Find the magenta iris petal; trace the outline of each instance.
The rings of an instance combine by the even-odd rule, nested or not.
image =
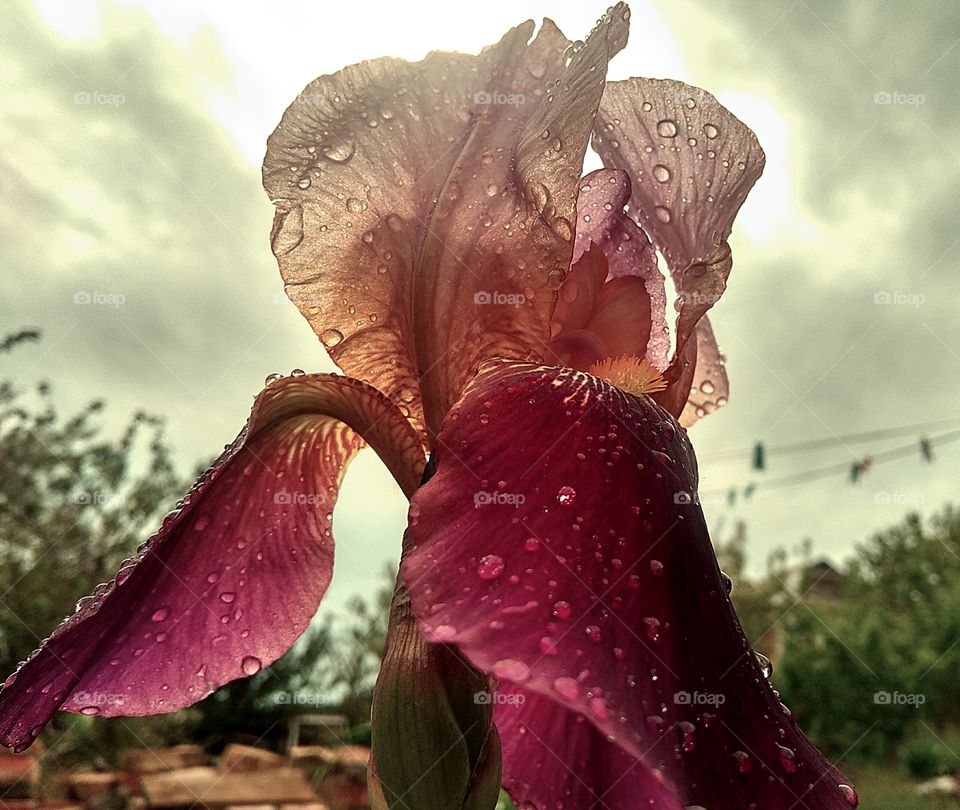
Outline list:
[[[582,750],[571,751],[567,724],[546,722],[532,701],[530,727],[553,735],[542,740],[599,795],[609,786],[599,741],[615,745],[641,769],[660,773],[680,802],[712,808],[847,808],[842,777],[801,733],[765,679],[736,618],[695,495],[697,484],[695,460],[683,429],[647,397],[633,397],[585,373],[522,364],[488,365],[450,414],[438,438],[436,475],[413,497],[408,541],[413,545],[402,569],[421,628],[428,639],[457,645],[475,666],[586,720],[599,734],[575,737]],[[521,719],[502,729],[506,774],[527,784],[524,800],[537,809],[554,808],[557,788],[509,754],[528,750],[508,736],[519,731]]]
[[[498,692],[495,720],[501,736],[503,767],[503,786],[517,805],[538,808],[576,808],[580,810],[632,810],[639,807],[673,810],[681,807],[678,798],[659,772],[646,766],[614,743],[610,743],[597,728],[582,715],[559,706],[551,699],[512,684],[504,683]]]
[[[670,342],[666,318],[667,310],[664,278],[658,267],[656,253],[647,235],[624,211],[631,195],[631,182],[627,173],[616,169],[600,169],[585,176],[581,181],[577,205],[578,216],[574,254],[574,262],[595,243],[603,252],[607,259],[610,280],[626,276],[643,279],[649,301],[649,342],[646,347],[646,358],[652,365],[661,370],[668,366]]]
[[[133,559],[125,562],[115,580],[96,588],[7,682],[0,696],[0,742],[20,749],[29,745],[57,709],[104,715],[145,715],[171,711],[195,703],[229,680],[252,675],[284,653],[305,630],[330,582],[333,564],[331,516],[345,466],[367,440],[378,449],[408,495],[415,486],[423,458],[418,438],[404,416],[375,390],[352,379],[330,375],[310,375],[279,380],[260,394],[244,431]]]

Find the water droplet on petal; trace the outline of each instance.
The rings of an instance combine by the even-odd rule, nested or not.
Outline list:
[[[492,670],[493,674],[499,678],[519,682],[527,680],[530,676],[530,671],[528,666],[522,662],[514,659],[504,659],[494,663]]]
[[[558,490],[557,497],[558,502],[563,506],[572,506],[576,498],[576,493],[575,489],[569,486],[563,486]]]
[[[80,713],[87,716],[93,716],[98,715],[100,711],[98,707],[94,706],[85,706],[80,709]]]
[[[568,619],[572,613],[571,605],[567,602],[562,600],[556,602],[553,607],[553,614],[555,618],[562,619]]]
[[[477,568],[477,575],[484,580],[490,580],[495,579],[502,574],[505,566],[503,558],[497,555],[490,554],[483,557],[480,561]]]
[[[848,804],[852,807],[857,807],[859,803],[859,798],[854,788],[845,784],[839,784],[838,787]]]
[[[795,760],[795,752],[791,749],[785,746],[777,745],[778,756],[782,766],[789,773],[795,773],[797,769],[797,764]]]
[[[657,181],[661,183],[667,183],[671,178],[671,172],[667,167],[661,164],[657,164],[652,170],[652,174]]]
[[[719,134],[719,130],[712,124],[708,123],[703,126],[703,131],[707,138],[711,139],[715,139]]]
[[[754,652],[758,664],[765,679],[769,680],[773,673],[773,665],[770,659],[762,653]]]
[[[166,608],[158,608],[151,616],[151,620],[155,622],[160,622],[166,619],[169,614],[169,610]]]
[[[335,347],[343,341],[344,338],[343,333],[336,329],[327,329],[322,332],[320,336],[321,341],[325,347],[330,348]]]
[[[447,641],[453,638],[457,633],[455,626],[444,624],[434,628],[433,637],[438,641]]]
[[[572,701],[578,700],[580,693],[580,689],[579,685],[575,679],[570,677],[561,677],[553,680],[553,687],[557,694],[566,699]]]
[[[252,656],[245,656],[241,662],[241,669],[244,674],[248,676],[254,675],[260,671],[262,667],[262,663],[259,658]]]
[[[671,138],[677,135],[677,127],[674,121],[668,119],[660,121],[657,125],[657,131],[660,136]]]

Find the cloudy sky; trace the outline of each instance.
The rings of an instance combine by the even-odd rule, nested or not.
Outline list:
[[[310,79],[361,59],[388,54],[416,59],[435,47],[475,52],[522,18],[549,15],[572,37],[583,36],[603,10],[602,4],[503,0],[457,5],[443,1],[369,2],[361,8],[317,2],[275,2],[261,6],[204,2],[14,2],[6,4],[0,46],[0,331],[39,325],[46,339],[4,359],[3,377],[53,380],[65,408],[103,395],[114,429],[141,407],[166,416],[183,469],[215,453],[237,433],[266,374],[276,370],[333,368],[311,330],[284,296],[268,240],[273,209],[259,186],[259,166],[267,137],[285,107]],[[768,154],[768,169],[743,211],[734,235],[735,266],[728,292],[712,316],[731,377],[731,403],[693,429],[705,495],[757,481],[755,496],[732,507],[704,497],[715,535],[723,537],[739,519],[745,521],[755,570],[773,548],[811,538],[816,552],[841,561],[854,545],[916,505],[928,514],[957,495],[953,479],[960,443],[944,446],[931,466],[913,456],[877,466],[855,487],[840,476],[764,491],[764,480],[843,463],[916,440],[914,435],[864,445],[836,439],[850,434],[960,416],[960,323],[958,319],[960,116],[955,79],[960,69],[960,7],[955,4],[779,0],[760,4],[648,0],[634,4],[631,43],[612,64],[612,78],[640,75],[679,78],[712,91],[756,130]],[[382,561],[397,556],[405,502],[375,458],[362,457],[351,470],[336,518],[338,560],[330,606],[377,583]],[[836,440],[820,451],[770,457],[768,472],[752,474],[746,458],[716,458],[762,440],[770,445],[823,438]]]

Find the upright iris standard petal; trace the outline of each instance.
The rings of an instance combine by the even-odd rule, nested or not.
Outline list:
[[[607,84],[596,119],[593,145],[607,166],[627,171],[632,181],[630,211],[664,255],[680,296],[675,355],[670,377],[673,382],[682,377],[686,343],[694,336],[698,321],[723,293],[732,264],[728,239],[736,213],[763,170],[764,154],[752,131],[705,91],[676,81],[634,78]],[[695,338],[702,343],[700,357],[718,355],[712,336],[705,331]],[[700,399],[684,416],[685,425],[695,420],[698,408],[706,411],[705,402],[716,407],[717,399]],[[725,387],[725,377],[709,381],[718,392]]]
[[[0,743],[19,748],[28,746],[57,709],[100,715],[145,715],[171,711],[195,703],[229,680],[252,675],[284,653],[305,630],[329,584],[333,565],[331,515],[345,467],[367,440],[378,451],[408,496],[415,489],[425,459],[419,438],[397,408],[371,387],[352,379],[330,375],[305,375],[274,382],[256,400],[246,428],[132,559],[123,564],[117,577],[77,603],[77,611],[63,622],[0,691]]]
[[[577,207],[578,215],[575,258],[589,247],[591,243],[599,246],[608,261],[608,284],[622,277],[641,280],[649,302],[639,312],[648,319],[647,331],[649,336],[645,350],[636,354],[661,371],[667,367],[670,341],[666,317],[667,306],[664,279],[658,265],[655,251],[646,234],[623,210],[630,198],[632,185],[628,173],[614,169],[599,169],[582,178]]]
[[[289,294],[344,372],[368,381],[408,409],[415,424],[434,431],[482,360],[493,357],[539,357],[549,338],[549,310],[571,259],[577,185],[609,58],[626,44],[628,11],[622,3],[608,12],[582,47],[573,46],[547,19],[531,42],[534,22],[522,24],[477,56],[436,52],[417,64],[389,58],[364,62],[311,82],[288,109],[269,141],[263,169],[264,186],[277,208],[271,243]]]
[[[592,376],[568,370],[504,362],[487,366],[449,415],[438,438],[436,474],[412,498],[419,517],[407,530],[411,547],[402,568],[422,631],[430,640],[457,645],[474,665],[497,676],[510,695],[518,688],[532,697],[514,708],[498,707],[506,780],[518,799],[539,810],[558,806],[557,760],[595,796],[610,795],[629,808],[623,788],[612,784],[616,761],[633,760],[627,783],[668,807],[698,805],[716,810],[740,808],[848,808],[843,778],[803,735],[766,680],[737,620],[697,502],[695,460],[685,434],[672,417],[648,398],[629,395]],[[551,710],[582,718],[579,725],[550,720]]]

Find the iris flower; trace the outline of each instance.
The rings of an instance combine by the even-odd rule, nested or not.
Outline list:
[[[0,741],[23,750],[57,710],[104,715],[160,714],[194,704],[228,681],[255,673],[283,654],[305,630],[329,583],[333,565],[332,511],[346,466],[366,443],[377,452],[411,501],[401,571],[374,716],[375,765],[390,807],[425,807],[389,781],[404,776],[404,758],[442,732],[437,706],[448,713],[469,765],[443,777],[461,782],[461,798],[437,806],[465,806],[502,785],[527,808],[843,808],[857,805],[856,792],[803,734],[768,682],[768,666],[753,653],[734,612],[697,499],[697,468],[685,427],[726,402],[728,381],[706,313],[723,291],[732,265],[728,239],[736,212],[763,169],[763,153],[752,132],[705,91],[676,81],[637,78],[605,82],[608,60],[626,44],[629,11],[621,4],[609,10],[585,42],[569,42],[551,21],[523,23],[476,56],[434,51],[418,64],[384,57],[312,81],[290,106],[268,142],[262,180],[277,209],[271,240],[287,292],[345,375],[295,373],[267,381],[241,434],[111,582],[98,586],[6,682],[0,697]],[[476,696],[474,722],[452,697],[460,682],[488,686]],[[676,293],[674,330],[668,328],[668,298],[658,250]],[[605,168],[580,177],[590,139]],[[420,730],[397,728],[406,704],[419,714]]]

